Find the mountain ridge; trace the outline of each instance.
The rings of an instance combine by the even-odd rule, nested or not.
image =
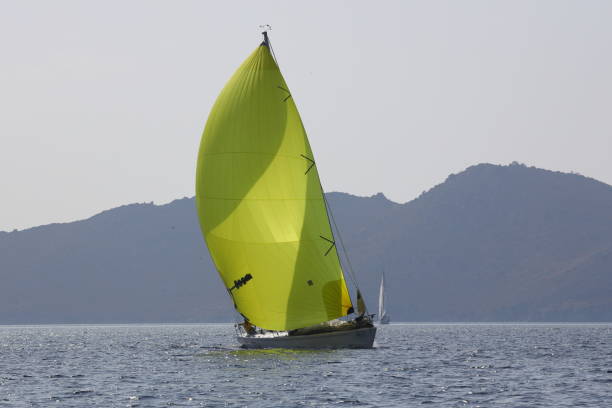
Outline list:
[[[326,194],[370,309],[374,311],[380,270],[385,269],[388,283],[388,309],[395,320],[410,321],[612,321],[612,186],[577,174],[548,171],[515,163],[505,166],[482,163],[452,175],[408,203],[395,203],[379,193],[366,198],[336,191]],[[124,205],[75,222],[50,224],[0,234],[0,324],[39,323],[92,323],[232,321],[232,306],[210,260],[199,230],[193,198],[184,197],[166,204],[140,203]]]

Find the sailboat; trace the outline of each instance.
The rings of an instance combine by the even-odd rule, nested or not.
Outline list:
[[[376,332],[360,291],[356,289],[357,311],[353,306],[340,260],[327,206],[321,185],[315,159],[292,95],[280,71],[266,29],[263,33],[263,41],[239,67],[220,93],[210,113],[201,139],[196,172],[196,203],[202,233],[214,263],[240,320],[236,325],[238,342],[245,348],[371,348]]]
[[[381,275],[381,279],[379,291],[379,299],[378,318],[380,324],[386,324],[390,323],[390,316],[387,312],[385,308],[385,303],[386,297],[385,290],[384,269]]]

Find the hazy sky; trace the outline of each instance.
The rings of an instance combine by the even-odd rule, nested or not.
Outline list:
[[[554,170],[575,171],[612,184],[612,1],[405,1],[401,2],[133,1],[55,1],[0,1],[0,231],[79,219],[112,207],[133,202],[166,202],[193,194],[196,157],[203,125],[217,94],[240,63],[260,43],[259,24],[272,24],[271,38],[278,61],[300,111],[314,151],[325,190],[367,195],[382,192],[395,201],[406,202],[455,173],[480,162],[507,164],[514,161]]]

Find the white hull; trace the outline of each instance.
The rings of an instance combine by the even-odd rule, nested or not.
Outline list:
[[[342,348],[372,348],[376,332],[376,327],[367,327],[357,329],[336,331],[312,334],[291,336],[286,334],[275,336],[238,336],[238,340],[243,348],[277,348],[300,349],[319,349]]]

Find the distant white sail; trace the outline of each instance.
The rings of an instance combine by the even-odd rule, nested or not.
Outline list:
[[[382,272],[380,287],[379,290],[379,304],[378,315],[380,324],[388,324],[390,321],[390,317],[387,313],[385,307],[385,292],[384,273],[384,269]]]

